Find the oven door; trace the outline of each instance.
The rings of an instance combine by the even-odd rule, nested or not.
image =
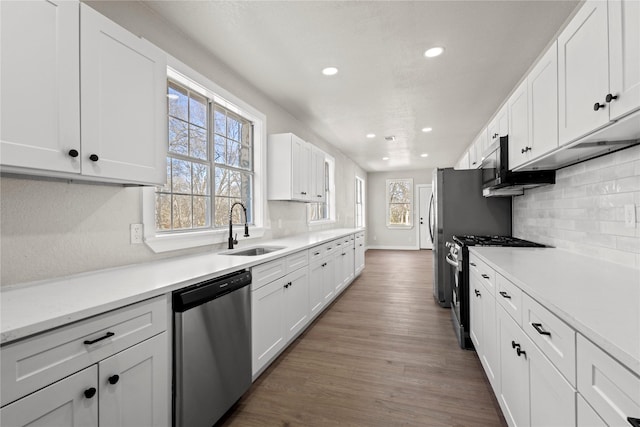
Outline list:
[[[450,267],[450,273],[452,276],[452,291],[451,312],[454,330],[455,332],[460,346],[464,348],[464,330],[462,322],[461,312],[463,304],[462,300],[464,296],[462,293],[463,288],[462,283],[463,277],[462,252],[462,248],[454,249],[455,247],[446,255],[446,260]]]

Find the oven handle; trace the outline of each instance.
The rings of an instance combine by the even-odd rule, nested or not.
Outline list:
[[[450,254],[447,254],[446,258],[446,262],[451,265],[457,268],[458,268],[458,262],[450,258]]]

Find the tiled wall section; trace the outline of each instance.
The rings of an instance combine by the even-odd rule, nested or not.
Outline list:
[[[556,174],[556,184],[527,190],[524,196],[513,197],[514,216],[513,223],[513,232],[514,236],[547,244],[574,252],[621,264],[640,268],[640,145],[559,170]],[[624,220],[625,205],[633,205],[636,213],[636,222],[633,228],[626,227]]]

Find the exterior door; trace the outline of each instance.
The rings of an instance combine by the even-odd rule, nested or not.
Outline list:
[[[431,196],[431,185],[419,185],[419,206],[419,235],[420,249],[433,249],[433,243],[430,236],[429,227],[429,207]]]

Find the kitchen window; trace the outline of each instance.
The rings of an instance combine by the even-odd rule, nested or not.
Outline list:
[[[365,183],[363,179],[356,176],[355,179],[355,227],[365,227],[365,192],[364,194]]]
[[[411,228],[413,225],[413,179],[388,179],[386,182],[386,205],[387,227],[392,228]]]
[[[168,132],[167,182],[164,186],[155,188],[152,195],[145,189],[144,196],[144,210],[145,242],[156,252],[220,243],[227,240],[230,206],[237,201],[243,203],[247,209],[247,221],[250,225],[250,237],[262,237],[264,180],[261,176],[264,166],[264,116],[186,66],[175,61],[176,68],[168,68],[167,96]],[[243,210],[239,207],[233,210],[232,223],[239,225],[245,222]],[[149,213],[151,203],[155,209]]]
[[[308,213],[309,223],[315,223],[331,221],[335,220],[335,200],[334,165],[335,163],[333,158],[325,154],[324,171],[324,202],[308,203]]]

